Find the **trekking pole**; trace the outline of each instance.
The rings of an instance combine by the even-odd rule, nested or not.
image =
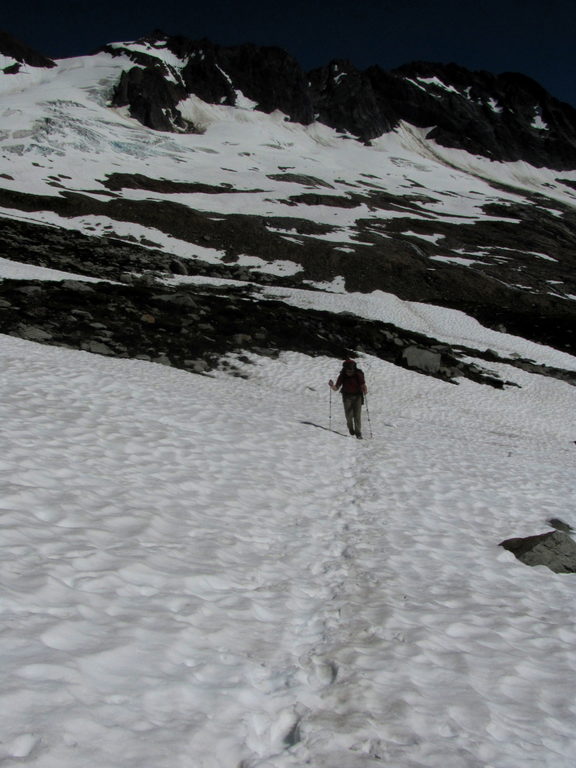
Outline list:
[[[370,430],[370,438],[373,439],[373,435],[371,422],[368,404],[368,400],[367,395],[364,395],[364,399],[366,407],[367,416]]]
[[[330,386],[329,401],[329,428],[331,432],[332,430],[331,424],[332,418],[332,389]]]

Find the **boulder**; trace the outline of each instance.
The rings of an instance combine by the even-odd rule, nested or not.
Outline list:
[[[413,368],[433,374],[439,374],[442,361],[442,357],[439,352],[421,347],[412,345],[404,348],[402,352],[402,359],[408,368]]]
[[[91,353],[96,354],[107,356],[115,356],[115,352],[106,344],[102,342],[94,340],[89,341],[80,343],[80,348]]]
[[[543,565],[557,573],[576,573],[576,544],[567,530],[556,530],[542,534],[521,538],[515,538],[502,541],[500,546],[513,553],[521,562],[531,566]],[[569,526],[562,524],[570,531]]]
[[[42,328],[34,326],[20,326],[19,330],[19,334],[22,338],[33,341],[42,342],[52,341],[53,337],[52,334]]]

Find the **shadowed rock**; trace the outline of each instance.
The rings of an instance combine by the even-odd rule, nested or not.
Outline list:
[[[571,527],[557,519],[549,521],[557,530],[539,535],[520,538],[515,538],[503,541],[500,545],[515,555],[521,562],[531,566],[544,565],[554,572],[559,573],[576,573],[576,544],[570,535]]]
[[[49,68],[55,67],[56,63],[28,46],[20,42],[5,32],[0,30],[0,54],[16,60],[16,64],[8,67],[3,70],[5,74],[15,74],[20,71],[20,65],[25,64],[32,67]]]
[[[194,132],[194,127],[184,119],[176,107],[179,101],[186,97],[186,92],[182,87],[166,79],[163,72],[156,68],[151,67],[143,69],[136,67],[126,72],[123,72],[114,94],[113,102],[114,106],[122,107],[129,106],[131,116],[147,127],[161,131],[186,132]]]

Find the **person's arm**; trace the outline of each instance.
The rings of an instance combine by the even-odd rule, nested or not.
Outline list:
[[[364,374],[361,374],[361,378],[360,382],[361,388],[362,393],[365,395],[368,393],[367,386],[365,381]]]

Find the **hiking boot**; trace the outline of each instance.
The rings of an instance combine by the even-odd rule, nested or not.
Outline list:
[[[357,440],[358,439],[363,439],[363,437],[361,433],[356,433]]]

